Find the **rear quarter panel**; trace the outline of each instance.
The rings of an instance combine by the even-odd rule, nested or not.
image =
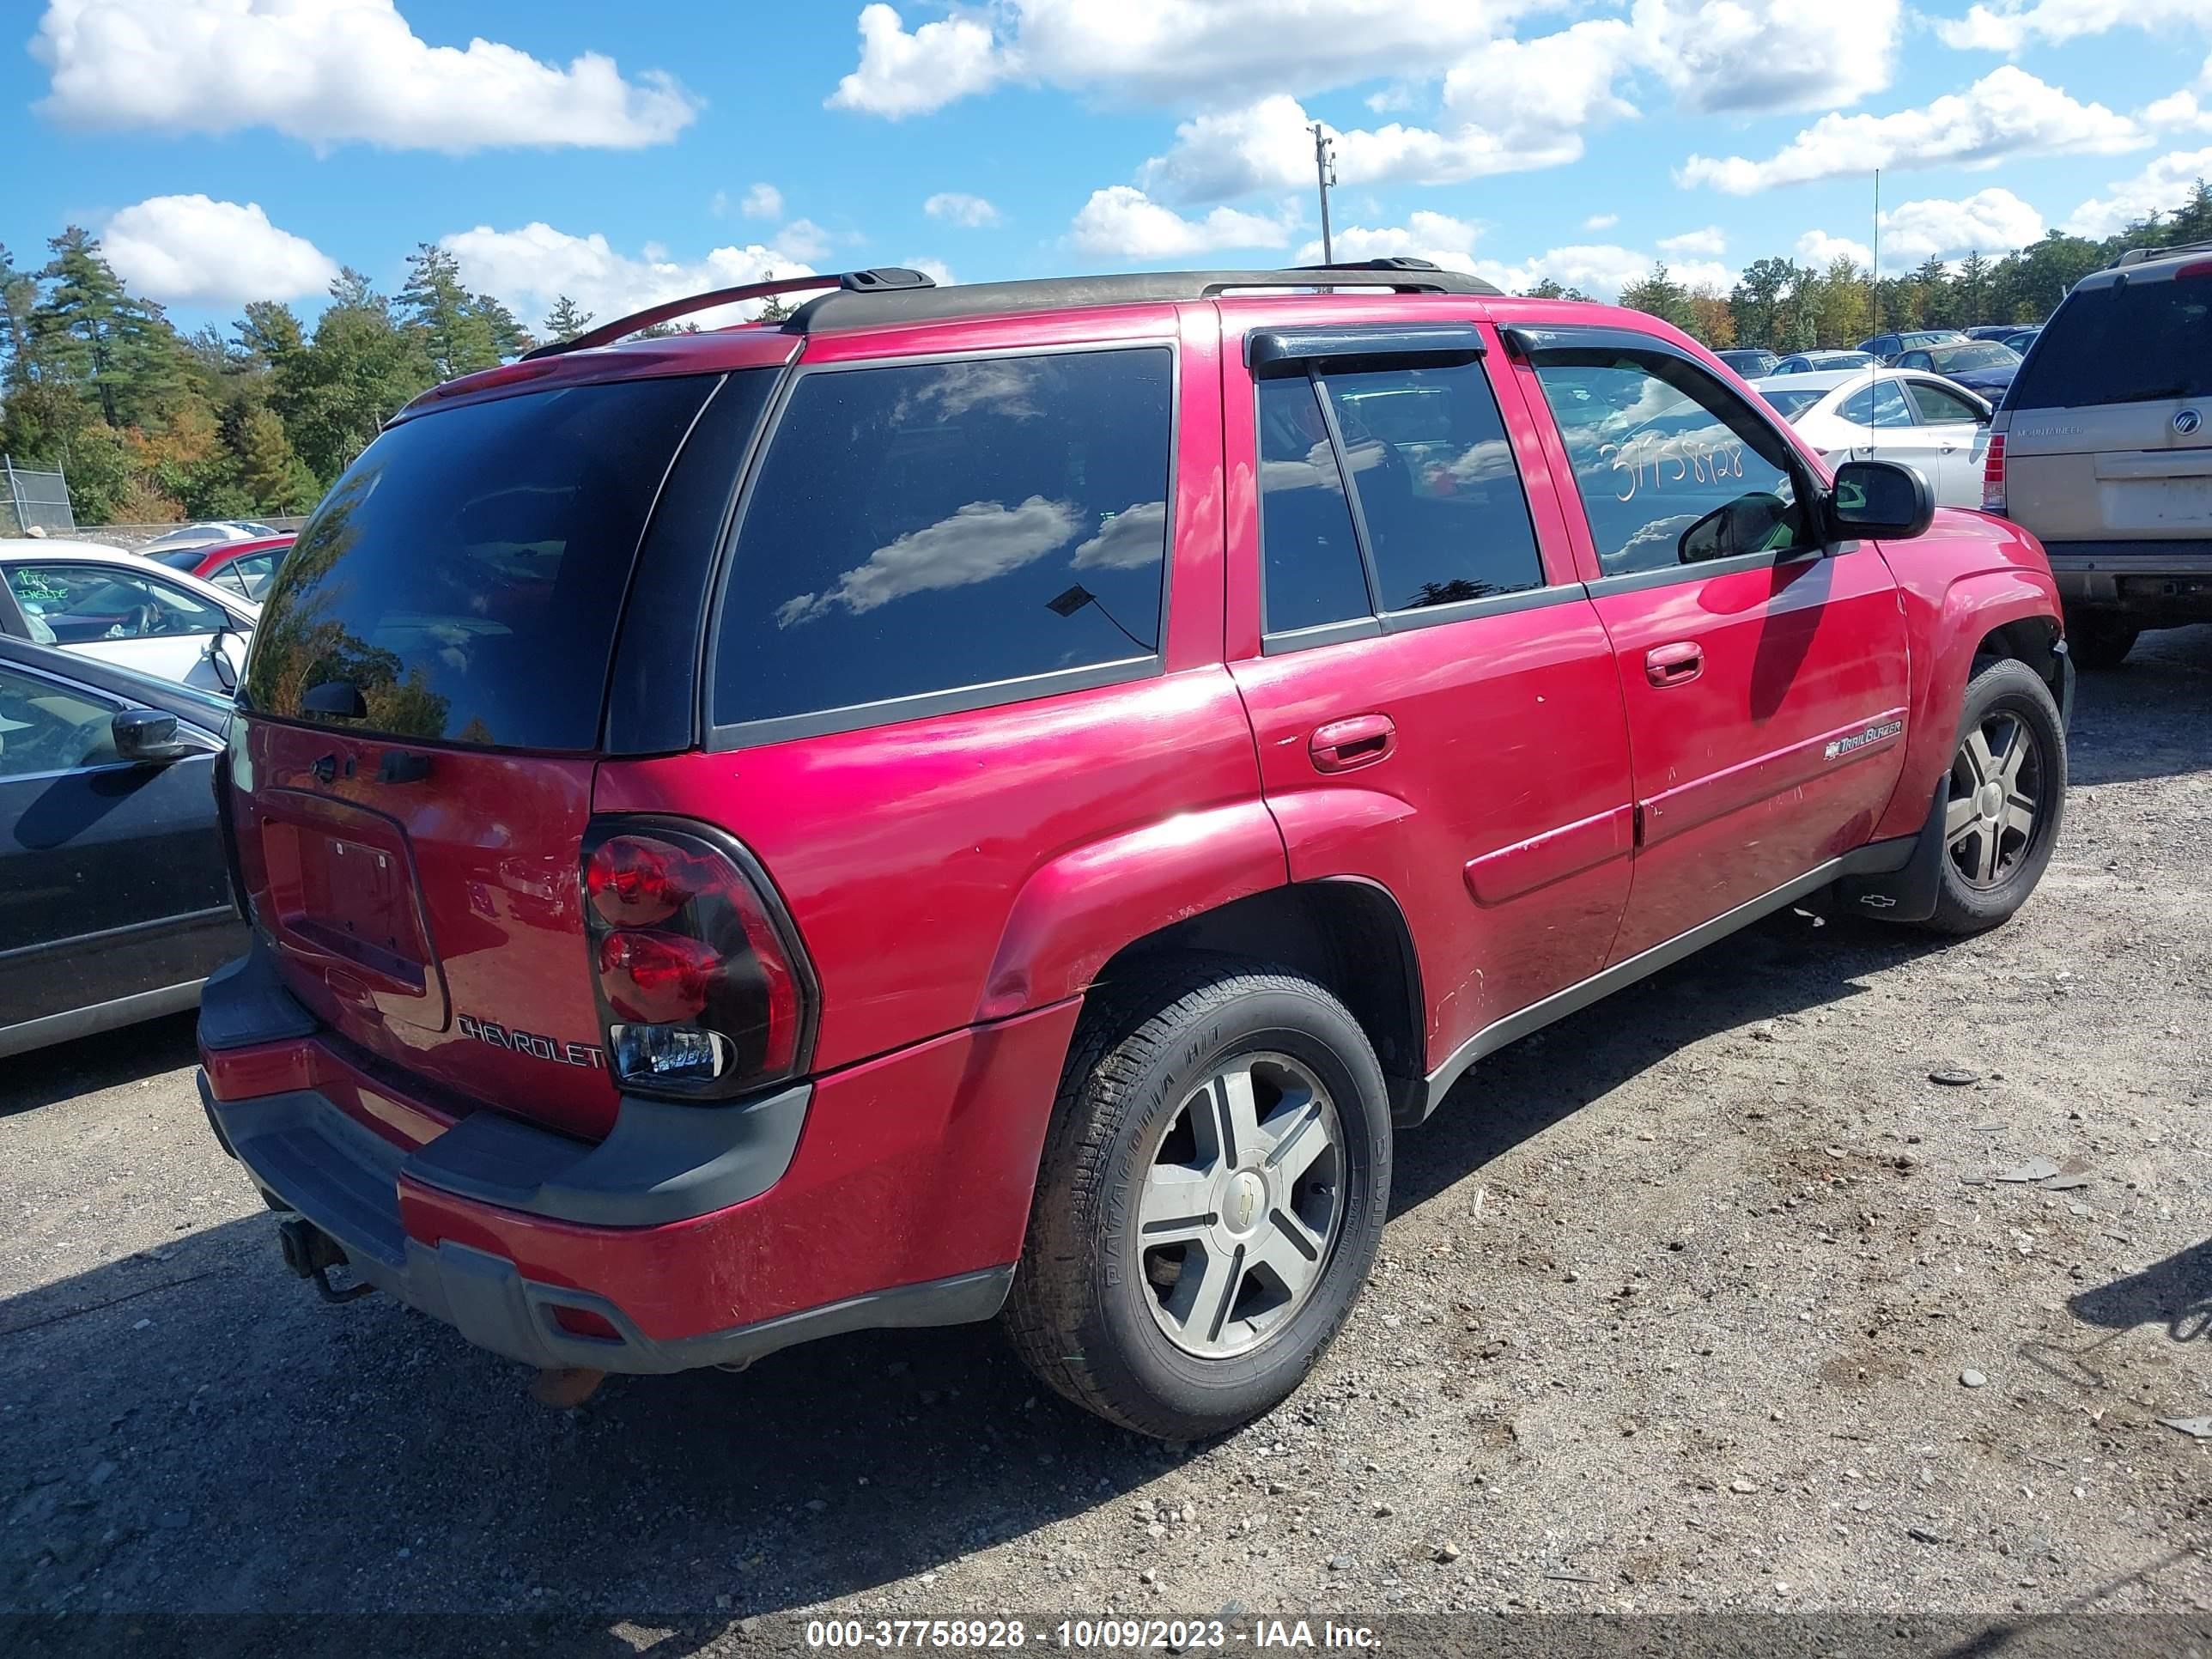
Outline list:
[[[1896,793],[1875,833],[1875,839],[1914,834],[1924,819],[1936,783],[1952,762],[1964,696],[1977,647],[1993,629],[2028,618],[2059,619],[2060,602],[2043,549],[2034,536],[2008,520],[1976,512],[1939,508],[1931,529],[1917,539],[1881,543],[1882,552],[1897,580],[1905,615],[1910,665],[1911,709],[1907,750]]]

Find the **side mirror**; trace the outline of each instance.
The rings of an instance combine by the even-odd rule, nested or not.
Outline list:
[[[204,658],[210,663],[218,684],[225,693],[234,693],[237,690],[237,676],[224,648],[225,643],[232,635],[232,630],[227,626],[219,627],[210,639]]]
[[[110,727],[118,758],[131,763],[167,764],[195,752],[195,746],[179,736],[177,716],[153,709],[130,709],[114,714]]]
[[[1839,466],[1826,504],[1830,528],[1838,538],[1905,539],[1922,535],[1931,525],[1935,506],[1932,489],[1924,475],[1912,466],[1881,460],[1852,460]]]

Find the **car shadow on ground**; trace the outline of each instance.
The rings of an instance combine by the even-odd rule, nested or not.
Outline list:
[[[1701,1037],[1847,1001],[1866,991],[1868,975],[1954,943],[1931,934],[1844,917],[1822,918],[1793,909],[1766,920],[1481,1061],[1451,1091],[1428,1123],[1400,1135],[1395,1150],[1392,1211],[1400,1213],[1430,1199],[1502,1154]]]
[[[965,1553],[1000,1544],[1023,1550],[1039,1607],[1055,1605],[1054,1559],[1022,1540],[1062,1516],[1132,1498],[1197,1501],[1206,1523],[1225,1526],[1241,1492],[1191,1489],[1176,1474],[1188,1454],[1115,1431],[1060,1403],[1029,1378],[992,1327],[860,1334],[775,1354],[744,1373],[612,1379],[580,1410],[550,1411],[527,1398],[528,1374],[382,1297],[327,1307],[280,1267],[270,1217],[253,1214],[0,1302],[0,1434],[29,1486],[0,1492],[29,1552],[0,1553],[0,1608],[362,1610],[660,1616],[684,1622],[777,1612],[932,1571],[936,1609],[965,1605],[957,1563]],[[1418,1203],[1698,1036],[1850,998],[1868,973],[1936,944],[1911,933],[1782,915],[1480,1066],[1433,1123],[1401,1141],[1398,1207]]]
[[[2074,722],[2069,738],[2069,782],[2077,785],[2094,785],[2179,775],[2212,768],[2212,625],[2146,632],[2120,668],[2079,674]],[[2172,740],[2175,732],[2186,734],[2179,744]]]
[[[43,1048],[5,1060],[7,1090],[0,1103],[0,1118],[89,1093],[170,1072],[195,1062],[196,1012],[186,1012]]]

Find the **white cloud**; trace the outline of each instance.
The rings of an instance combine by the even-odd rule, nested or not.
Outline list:
[[[750,186],[740,202],[740,210],[745,216],[779,221],[784,213],[784,199],[780,190],[771,183],[757,182]]]
[[[599,234],[575,236],[538,221],[514,230],[500,231],[485,225],[441,238],[441,244],[455,256],[468,286],[501,298],[526,319],[540,317],[564,293],[604,323],[662,301],[712,289],[780,277],[811,275],[813,268],[781,246],[718,246],[696,261],[672,261],[663,249],[649,245],[637,258],[621,254]],[[745,302],[684,319],[708,329],[757,315],[758,302]]]
[[[2197,179],[2212,176],[2212,147],[2195,151],[2171,153],[2154,161],[2133,178],[2108,185],[2109,194],[2083,202],[2061,227],[2069,234],[2094,238],[2112,235],[2154,212],[2168,213],[2185,204]]]
[[[1960,93],[1940,97],[1926,106],[1884,116],[1826,114],[1764,162],[1739,156],[1719,160],[1692,155],[1675,176],[1683,186],[1704,185],[1743,196],[1787,184],[1869,173],[1875,168],[1896,169],[1942,166],[1984,167],[2013,156],[2076,153],[2109,153],[2138,147],[2148,140],[2137,123],[2097,103],[2084,104],[2021,70],[2006,64]]]
[[[1583,222],[1583,228],[1588,230],[1601,231],[1616,227],[1620,220],[1618,213],[1601,213],[1589,216]]]
[[[2212,130],[2212,109],[2200,105],[2191,91],[2184,89],[2152,103],[2142,111],[2142,118],[2146,125],[2165,131],[2191,129]]]
[[[1227,248],[1278,247],[1286,245],[1293,222],[1218,206],[1200,219],[1186,218],[1131,186],[1117,185],[1095,191],[1073,222],[1072,234],[1074,247],[1085,253],[1121,262],[1189,257]]]
[[[1708,226],[1701,228],[1660,239],[1656,244],[1660,250],[1671,254],[1717,256],[1725,252],[1727,236],[1717,226]]]
[[[1515,263],[1480,256],[1476,251],[1483,226],[1431,211],[1415,211],[1402,226],[1349,228],[1334,233],[1334,252],[1340,260],[1407,255],[1426,258],[1445,269],[1467,272],[1490,281],[1508,293],[1522,293],[1547,278],[1599,299],[1614,300],[1624,287],[1645,276],[1664,256],[1612,244],[1575,245],[1555,248]],[[1686,286],[1726,291],[1735,283],[1736,271],[1718,261],[1668,260],[1671,277]],[[1312,263],[1322,256],[1318,242],[1310,242],[1296,252],[1292,263]]]
[[[698,101],[663,72],[625,81],[612,58],[590,52],[562,68],[511,46],[475,38],[464,48],[431,46],[417,36],[391,0],[50,0],[29,50],[51,72],[51,91],[38,106],[43,114],[75,127],[221,133],[264,125],[324,149],[349,142],[459,153],[496,145],[630,149],[670,142],[696,117]]]
[[[1848,6],[1825,0],[1636,0],[1632,19],[1641,41],[1640,58],[1668,85],[1679,102],[1693,110],[1752,112],[1808,108],[1832,109],[1856,101],[1888,86],[1901,27],[1902,0],[1858,0]]]
[[[943,261],[926,257],[910,257],[899,262],[903,267],[919,271],[929,276],[935,284],[941,287],[952,285],[956,280],[951,267]]]
[[[840,604],[854,615],[865,614],[910,593],[958,587],[988,580],[1026,565],[1067,544],[1078,531],[1075,505],[1033,495],[1011,509],[996,501],[970,502],[944,520],[903,535],[874,551],[864,563],[843,573],[834,589],[822,594],[801,593],[785,602],[775,611],[779,628],[787,628],[816,619]]]
[[[100,237],[110,264],[136,290],[167,303],[223,305],[258,299],[286,300],[322,292],[339,274],[338,265],[307,240],[274,227],[258,204],[240,204],[197,194],[155,197],[121,210],[109,219]]]
[[[1001,213],[990,201],[977,196],[957,191],[940,191],[928,197],[922,206],[927,216],[969,228],[994,228],[1001,222]]]
[[[1474,223],[1430,210],[1415,210],[1404,226],[1372,228],[1354,225],[1334,231],[1332,239],[1334,257],[1345,262],[1403,255],[1425,258],[1443,268],[1473,272],[1475,269],[1474,246],[1481,228]],[[1314,264],[1322,259],[1322,246],[1316,240],[1298,249],[1292,264]]]
[[[1953,48],[2016,53],[2033,42],[2056,44],[2082,36],[2101,34],[2124,24],[2155,31],[2191,26],[2202,28],[2212,21],[2203,0],[1996,0],[1996,4],[1974,3],[1963,18],[1936,22],[1938,38]]]
[[[1858,266],[1870,269],[1873,258],[1871,249],[1865,244],[1846,237],[1836,236],[1820,229],[1811,229],[1798,237],[1793,252],[1797,264],[1823,270],[1838,258],[1847,258]]]
[[[1432,185],[1561,165],[1578,160],[1584,148],[1577,128],[1599,113],[1627,111],[1599,86],[1592,90],[1592,103],[1566,114],[1550,114],[1528,106],[1534,102],[1560,109],[1571,94],[1564,83],[1522,86],[1531,96],[1516,101],[1510,92],[1487,103],[1488,122],[1437,131],[1393,123],[1371,130],[1328,127],[1338,179],[1346,187],[1393,183]],[[1146,191],[1177,202],[1213,201],[1258,192],[1312,189],[1316,173],[1310,117],[1297,99],[1276,94],[1246,106],[1200,115],[1178,125],[1175,146],[1139,168],[1139,182]]]
[[[821,260],[838,241],[856,239],[836,235],[809,220],[801,218],[787,223],[775,234],[775,246],[781,252],[794,259],[811,262]]]
[[[907,32],[892,5],[872,3],[860,12],[858,25],[863,44],[860,65],[842,78],[826,104],[896,119],[932,112],[960,98],[989,88],[1012,71],[1013,59],[996,45],[990,24],[981,16],[960,12]]]
[[[1571,53],[1584,53],[1599,33],[1617,33],[1625,44],[1618,56],[1664,81],[1687,106],[1699,109],[1765,110],[1845,105],[1887,84],[1900,27],[1902,0],[1862,0],[1847,9],[1820,0],[1635,0],[1627,19],[1592,19],[1551,36],[1516,42],[1510,27],[1522,15],[1551,9],[1546,0],[996,0],[977,2],[908,32],[891,5],[871,4],[860,14],[861,64],[833,95],[832,103],[894,117],[922,112],[1012,80],[1154,104],[1182,102],[1214,110],[1277,93],[1308,94],[1381,77],[1397,82],[1366,100],[1378,114],[1410,106],[1413,85],[1431,81],[1462,53],[1516,58],[1542,72],[1511,90],[1523,104],[1579,79],[1583,64],[1542,56],[1544,41],[1571,42]],[[1468,110],[1467,118],[1497,126],[1488,111]]]
[[[1950,259],[1975,251],[1991,256],[2039,240],[2046,228],[2040,213],[2008,189],[1992,187],[1960,200],[1930,199],[1905,203],[1882,216],[1882,247],[1886,269],[1893,268],[1891,259],[1915,265],[1931,257]]]

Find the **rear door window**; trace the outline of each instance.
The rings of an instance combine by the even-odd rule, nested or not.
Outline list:
[[[1526,497],[1498,406],[1480,363],[1324,374],[1322,380],[1336,414],[1345,455],[1373,559],[1380,609],[1386,613],[1424,609],[1541,586],[1543,577]]]
[[[252,708],[283,717],[300,717],[303,696],[325,683],[350,683],[368,712],[347,729],[489,746],[573,750],[596,747],[609,664],[636,549],[665,473],[718,377],[679,377],[565,387],[457,407],[410,419],[384,432],[344,474],[285,556],[266,594],[245,689]]]
[[[2075,289],[2045,326],[2004,399],[2008,408],[2092,407],[2212,396],[2212,278],[2135,279],[2122,284]]]
[[[1910,394],[1923,422],[1932,424],[1978,423],[1983,418],[1982,412],[1959,394],[1931,382],[1916,381],[1908,383]]]
[[[720,728],[803,719],[810,728],[845,726],[1149,672],[1160,648],[1169,520],[1173,359],[1164,345],[802,372],[778,422],[748,496],[714,641],[713,720]]]

